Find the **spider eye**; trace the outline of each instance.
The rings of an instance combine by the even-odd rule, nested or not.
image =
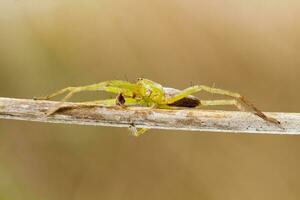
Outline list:
[[[137,78],[137,81],[139,81],[143,80],[143,78]]]

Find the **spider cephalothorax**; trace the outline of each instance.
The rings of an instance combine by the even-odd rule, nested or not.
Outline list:
[[[139,96],[147,102],[148,102],[151,104],[161,104],[165,102],[165,95],[163,87],[159,84],[147,79],[139,78],[136,83],[139,92]]]

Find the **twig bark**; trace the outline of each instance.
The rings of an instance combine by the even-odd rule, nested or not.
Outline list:
[[[55,114],[51,116],[46,116],[45,112],[57,105],[58,102],[50,101],[39,101],[24,99],[4,98],[0,98],[0,119],[7,119],[55,123],[72,124],[126,127],[133,125],[139,128],[146,128],[163,129],[197,131],[222,132],[236,133],[279,134],[300,134],[300,113],[265,113],[269,116],[276,118],[281,122],[280,126],[264,121],[251,113],[245,112],[229,111],[211,110],[189,109],[172,110],[166,109],[155,109],[147,107],[130,107],[124,108],[117,106],[108,107],[102,106],[83,106],[77,103],[65,103],[63,108]]]

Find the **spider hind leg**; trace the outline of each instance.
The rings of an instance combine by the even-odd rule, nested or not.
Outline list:
[[[203,85],[197,85],[185,89],[180,92],[174,96],[167,99],[168,104],[171,104],[192,94],[197,92],[204,91],[205,91],[212,94],[217,94],[230,97],[235,98],[235,101],[229,100],[230,101],[223,100],[223,104],[224,102],[226,106],[227,105],[229,104],[234,105],[240,109],[245,110],[243,105],[238,102],[238,100],[240,101],[252,109],[252,113],[253,113],[266,121],[276,124],[280,124],[281,123],[277,120],[273,118],[267,116],[261,111],[257,108],[251,103],[238,93],[233,92],[226,90],[211,87]],[[217,103],[222,103],[220,102],[214,102]]]

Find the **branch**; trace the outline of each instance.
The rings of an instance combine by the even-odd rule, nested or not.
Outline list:
[[[269,116],[276,118],[281,122],[280,126],[266,122],[251,113],[245,112],[210,110],[188,109],[179,109],[175,110],[165,109],[155,109],[147,107],[132,107],[122,108],[118,106],[107,107],[105,106],[85,106],[79,103],[65,103],[62,109],[57,113],[52,116],[46,116],[45,112],[57,105],[58,102],[50,101],[39,101],[24,99],[4,98],[0,98],[0,119],[7,119],[55,123],[89,125],[123,127],[128,127],[133,124],[138,128],[146,128],[195,131],[225,132],[238,133],[254,133],[261,134],[265,133],[272,134],[300,134],[300,113],[265,113]]]

